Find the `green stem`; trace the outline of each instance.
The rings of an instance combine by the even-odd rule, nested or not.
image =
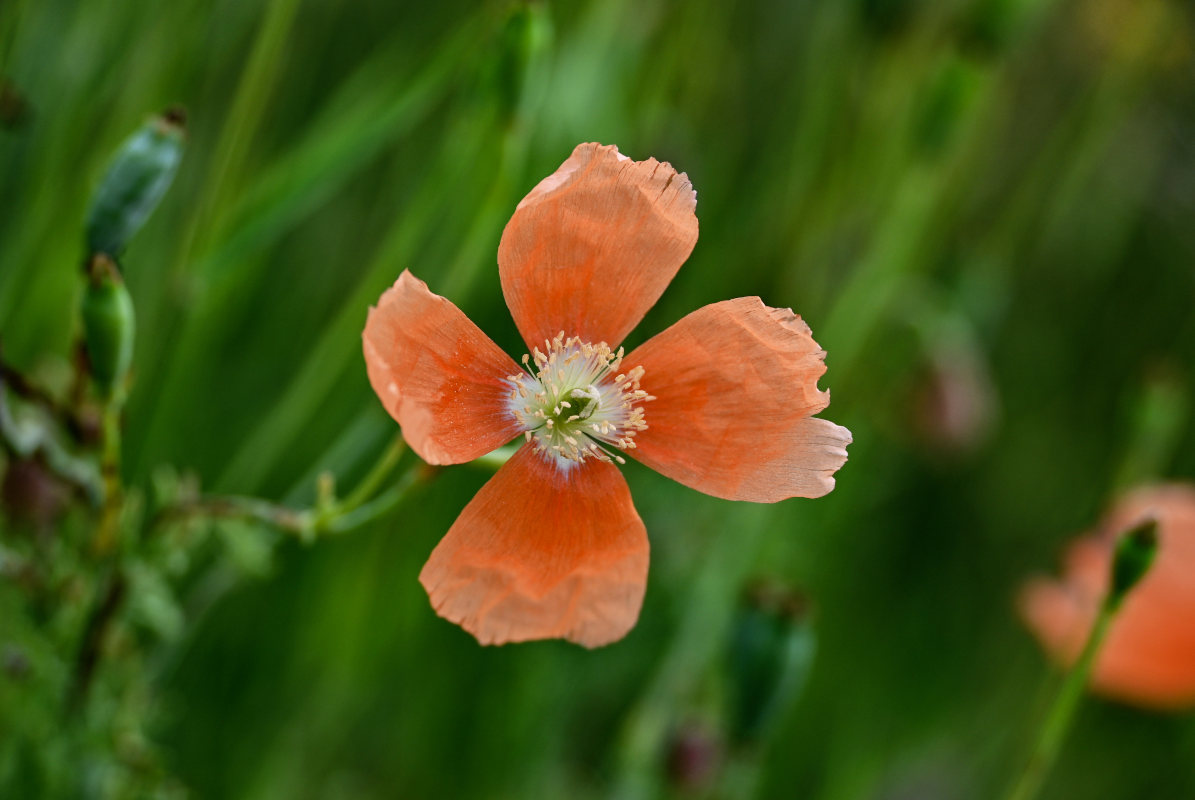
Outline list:
[[[268,5],[257,32],[253,47],[238,85],[229,115],[225,121],[212,162],[211,178],[204,185],[198,214],[194,217],[180,268],[186,265],[193,246],[199,244],[198,252],[206,252],[209,237],[217,231],[225,213],[234,205],[232,195],[251,142],[264,116],[271,88],[279,72],[287,39],[299,4],[298,0],[273,0]]]
[[[262,522],[305,540],[310,540],[320,535],[345,533],[385,514],[400,502],[412,486],[429,473],[416,464],[407,469],[395,483],[380,494],[376,494],[389,477],[407,449],[402,436],[397,436],[345,500],[325,504],[317,501],[314,507],[298,510],[258,498],[232,495],[206,497],[165,510],[155,522],[154,527],[167,522],[188,518],[235,518]]]
[[[241,173],[247,161],[251,143],[265,115],[272,89],[281,69],[287,40],[300,4],[298,0],[269,0],[254,39],[253,46],[237,85],[237,90],[216,142],[204,181],[193,205],[194,210],[182,230],[172,263],[164,272],[166,296],[164,309],[161,302],[150,307],[147,328],[157,332],[158,346],[140,358],[139,373],[149,384],[169,387],[170,364],[193,363],[180,352],[181,335],[191,322],[197,302],[194,293],[205,288],[202,282],[205,276],[194,271],[195,258],[208,254],[235,204],[242,186]],[[151,437],[160,423],[162,402],[149,408],[141,423]]]
[[[120,519],[123,502],[123,484],[121,472],[121,457],[122,443],[120,419],[121,413],[120,390],[114,395],[105,400],[102,423],[103,438],[101,460],[101,472],[104,488],[104,499],[93,545],[96,554],[102,556],[109,554],[117,544]]]
[[[406,449],[405,442],[401,435],[397,435],[372,468],[351,493],[342,501],[335,506],[335,511],[338,516],[345,515],[355,510],[372,497],[395,467]]]
[[[240,496],[209,496],[170,507],[159,514],[152,527],[156,528],[165,523],[186,519],[201,518],[217,519],[230,518],[262,522],[285,531],[298,533],[303,524],[303,512],[257,498]]]
[[[397,506],[406,496],[409,490],[417,484],[428,480],[433,473],[423,469],[421,465],[416,464],[404,472],[395,484],[374,498],[350,510],[342,510],[339,514],[325,522],[320,532],[327,535],[347,533],[383,516]]]
[[[1119,604],[1110,592],[1102,604],[1081,655],[1068,675],[1041,728],[1036,743],[1028,761],[1013,787],[1007,796],[1007,800],[1029,800],[1036,797],[1055,760],[1069,730],[1089,679],[1097,655]]]

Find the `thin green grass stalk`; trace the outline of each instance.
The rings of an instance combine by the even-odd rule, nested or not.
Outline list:
[[[491,268],[497,259],[485,257],[486,250],[492,247],[496,251],[494,232],[502,230],[505,221],[512,213],[515,205],[516,181],[522,174],[527,157],[528,136],[526,128],[518,127],[508,131],[504,138],[497,172],[484,201],[448,270],[448,274],[443,284],[443,294],[462,304],[468,297],[483,266]]]
[[[396,277],[404,265],[414,263],[415,245],[454,196],[451,192],[441,192],[437,181],[431,177],[424,186],[430,197],[412,202],[374,258],[354,292],[345,301],[333,322],[329,324],[273,412],[246,442],[217,480],[216,486],[232,486],[253,491],[276,464],[293,439],[336,384],[348,363],[361,355],[355,338],[363,326],[368,307],[376,301],[381,289]],[[476,276],[479,265],[488,261],[484,252],[491,246],[494,232],[499,229],[503,213],[509,213],[512,184],[509,164],[522,165],[526,150],[526,137],[521,134],[511,134],[481,211],[475,214],[444,279],[445,294],[459,302]],[[466,137],[475,136],[478,126],[475,120],[466,120],[466,126],[475,132],[461,131]],[[449,146],[445,153],[458,152]],[[453,168],[451,154],[447,166]]]
[[[1108,169],[1108,154],[1125,117],[1131,113],[1131,105],[1140,101],[1146,69],[1127,60],[1111,61],[1093,90],[1075,98],[1021,171],[1021,179],[991,225],[986,228],[981,250],[996,252],[1007,243],[1020,243],[1022,251],[1040,245],[1040,234],[1060,228],[1068,211],[1087,205],[1092,178]],[[1130,172],[1121,197],[1136,199],[1152,185],[1151,181],[1162,161],[1164,148],[1136,148],[1141,167]],[[1009,119],[1019,113],[1020,96],[1014,83],[1003,80],[997,107],[989,118],[994,120]],[[986,137],[976,137],[962,165],[963,170],[978,171],[990,163],[991,154]],[[1056,0],[1032,8],[1025,26],[1032,27],[1053,13]],[[1092,253],[1107,263],[1120,253],[1117,246],[1101,246]],[[1123,243],[1133,226],[1124,224],[1119,230],[1100,231],[1104,235]],[[1023,251],[1003,254],[1008,263],[1034,263]],[[1139,24],[1133,28],[1136,35],[1159,35],[1160,30],[1142,30]],[[1019,78],[1014,68],[1008,71]]]
[[[22,1],[14,5],[0,1],[0,24],[11,24],[14,30],[7,47],[2,74],[14,80],[29,105],[27,119],[17,130],[0,132],[4,158],[0,159],[0,181],[8,197],[22,198],[0,221],[0,319],[10,357],[22,365],[66,349],[73,320],[73,305],[69,300],[82,247],[74,232],[95,177],[92,167],[101,163],[108,151],[95,143],[114,140],[113,130],[123,139],[132,123],[127,108],[134,107],[137,121],[150,108],[154,71],[129,69],[138,46],[109,47],[103,70],[79,70],[96,51],[127,33],[127,9],[112,7],[98,14],[94,5],[53,3],[31,4]],[[120,96],[109,104],[113,74],[122,75]],[[37,315],[16,313],[30,307],[39,309]],[[19,14],[20,42],[14,34]]]
[[[162,385],[164,369],[185,362],[173,351],[189,315],[189,292],[183,290],[195,255],[205,253],[218,234],[230,211],[236,204],[235,197],[241,187],[243,167],[253,138],[261,123],[268,105],[269,95],[280,71],[286,40],[299,5],[299,0],[269,0],[230,110],[217,141],[211,161],[212,167],[180,238],[181,244],[172,265],[167,269],[164,283],[166,296],[160,299],[146,326],[146,330],[154,330],[157,347],[142,354],[140,372],[144,379],[156,385]],[[145,418],[141,424],[151,431],[164,403],[158,402],[148,408],[136,408]]]
[[[858,39],[849,35],[852,31],[853,10],[848,3],[833,3],[822,6],[812,23],[814,29],[806,39],[809,46],[801,52],[803,83],[796,95],[800,99],[801,113],[797,115],[789,152],[785,154],[784,163],[792,164],[780,194],[781,208],[792,209],[794,216],[799,216],[804,205],[821,197],[820,187],[814,189],[816,180],[837,129],[834,110],[841,107],[841,98],[849,89],[849,74],[845,69],[826,70],[821,66],[828,63],[843,64],[857,52]]]
[[[306,218],[311,209],[366,166],[396,137],[418,124],[448,91],[479,24],[474,17],[401,92],[375,92],[366,103],[351,104],[352,89],[361,85],[387,86],[380,74],[390,55],[369,63],[345,82],[345,88],[329,104],[329,109],[299,145],[269,168],[249,189],[241,210],[254,214],[202,259],[197,270],[211,281],[200,308],[176,343],[153,407],[135,406],[149,420],[136,457],[137,471],[147,468],[152,444],[173,421],[169,415],[194,391],[192,372],[225,320],[224,304],[260,279],[260,268],[232,270],[253,251],[273,243]],[[318,341],[270,417],[231,460],[216,483],[216,488],[254,492],[273,463],[267,453],[287,445],[340,375],[354,347],[349,346],[368,306],[397,274],[395,265],[413,262],[417,243],[452,200],[433,173],[398,217],[383,245]],[[463,165],[451,163],[453,137],[449,137],[441,153],[442,170],[460,171]],[[478,145],[473,140],[462,151],[471,153]]]
[[[826,321],[819,333],[819,341],[824,342],[839,369],[852,374],[874,326],[881,323],[908,276],[925,265],[925,255],[930,249],[927,241],[941,218],[939,203],[942,184],[941,175],[935,171],[920,169],[912,172],[901,185],[867,256],[855,267],[846,286],[839,294]]]
[[[994,82],[989,76],[955,127],[955,133],[936,163],[917,165],[899,184],[891,205],[895,212],[887,217],[867,256],[854,272],[833,306],[819,339],[827,343],[836,362],[849,370],[858,361],[870,332],[883,321],[907,276],[926,266],[924,256],[930,242],[944,233],[939,210],[951,186],[954,165],[985,132],[974,122],[985,117],[993,97]],[[719,601],[728,609],[733,606],[733,593],[755,560],[761,539],[759,533],[752,537],[718,537],[719,544],[733,549],[725,558],[710,558],[707,570],[694,583],[694,592],[684,606],[689,610],[646,695],[628,719],[619,748],[620,781],[614,796],[622,800],[633,800],[651,795],[661,759],[660,746],[679,698],[676,686],[684,686],[709,668],[716,643],[722,640],[717,624],[710,624],[710,609],[705,606],[712,582],[720,582],[727,591]],[[752,532],[761,526],[743,526]]]
[[[0,221],[5,240],[0,263],[0,323],[3,327],[7,356],[21,365],[60,345],[64,351],[69,341],[74,308],[70,301],[54,306],[74,288],[78,263],[82,256],[82,242],[76,238],[78,222],[83,219],[91,175],[80,172],[69,154],[93,153],[93,163],[101,162],[107,151],[93,146],[96,140],[115,140],[127,135],[127,121],[110,114],[94,120],[79,113],[46,114],[46,109],[91,109],[98,86],[95,78],[70,84],[69,90],[50,99],[46,96],[61,74],[47,68],[44,75],[33,73],[27,61],[44,58],[45,48],[57,53],[85,52],[94,40],[108,41],[122,22],[118,13],[92,14],[85,5],[66,21],[47,18],[26,7],[21,24],[22,41],[10,59],[17,80],[23,67],[27,83],[20,86],[33,103],[33,116],[26,130],[10,134],[26,152],[24,165],[13,164],[4,176],[6,190],[23,197],[18,214]],[[23,317],[14,312],[18,307],[39,309],[41,314]],[[142,85],[130,82],[125,92],[136,95]],[[123,62],[115,61],[108,69],[118,70]],[[119,137],[110,134],[119,125]]]
[[[845,364],[850,380],[854,380],[854,368],[872,333],[901,295],[907,280],[950,233],[954,216],[948,209],[958,208],[960,197],[973,187],[972,173],[990,161],[990,130],[1015,107],[1016,62],[1006,59],[995,69],[975,67],[971,95],[952,122],[953,136],[943,145],[941,154],[928,163],[914,165],[900,182],[880,230],[863,259],[852,272],[834,304],[821,334],[839,364]],[[1016,41],[1010,44],[1010,51],[1028,43],[1058,0],[1047,0],[1025,15]]]
[[[173,269],[175,275],[189,269],[191,254],[205,252],[209,241],[219,230],[226,214],[235,206],[235,193],[239,190],[244,165],[249,149],[269,105],[269,96],[281,69],[286,42],[301,0],[269,0],[266,10],[211,161],[212,167],[188,229],[182,238],[183,246]]]
[[[438,48],[434,58],[404,86],[392,88],[395,53],[387,52],[369,62],[345,81],[342,89],[327,103],[325,112],[307,130],[301,142],[266,168],[249,186],[229,218],[240,222],[209,253],[203,254],[195,270],[213,282],[235,277],[236,288],[242,288],[246,276],[233,268],[253,253],[273,244],[316,211],[385,150],[425,119],[467,60],[479,27],[475,18],[463,24],[450,40]],[[367,87],[375,87],[366,101],[354,101],[350,99]]]
[[[347,353],[357,353],[357,347],[345,348],[343,342],[361,323],[365,308],[374,301],[379,290],[377,276],[393,277],[396,265],[410,262],[407,253],[416,237],[433,217],[430,213],[432,203],[413,203],[414,214],[403,217],[379,250],[365,277],[343,305],[335,321],[326,328],[313,353],[272,417],[233,459],[219,480],[218,485],[257,485],[277,461],[278,456],[330,390],[336,376],[342,372]],[[477,213],[447,271],[443,292],[459,303],[467,296],[482,264],[491,261],[483,256],[509,211],[519,177],[527,160],[530,125],[519,119],[505,131],[495,176],[481,208]],[[468,119],[461,134],[468,138],[477,129],[490,127]],[[442,53],[454,54],[461,39],[444,49]],[[425,185],[428,190],[435,192],[435,182],[429,180]],[[451,196],[443,192],[438,200],[447,201]],[[460,152],[446,146],[445,153]]]
[[[934,158],[917,162],[907,168],[888,204],[890,210],[884,217],[870,247],[839,292],[819,337],[852,380],[869,337],[888,314],[910,277],[920,269],[928,268],[927,258],[950,232],[953,215],[950,211],[956,192],[972,183],[962,170],[972,152],[987,138],[988,126],[979,123],[991,119],[1002,100],[1000,79],[987,71],[978,82],[966,107],[958,110],[956,119],[952,122],[953,134]]]
[[[214,482],[215,487],[236,487],[238,491],[256,491],[333,388],[338,384],[352,360],[361,356],[357,339],[369,307],[406,264],[414,263],[417,247],[432,221],[442,213],[452,199],[450,194],[441,191],[436,180],[427,181],[408,207],[404,209],[354,289],[342,302],[337,313],[326,326],[272,409],[270,415],[259,423]]]
[[[1127,434],[1127,443],[1111,485],[1116,492],[1126,491],[1135,486],[1148,484],[1172,473],[1170,466],[1182,441],[1182,433],[1189,420],[1190,392],[1176,371],[1148,377],[1133,397],[1131,426]]]

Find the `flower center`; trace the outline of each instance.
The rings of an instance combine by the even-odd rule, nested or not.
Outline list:
[[[639,387],[644,372],[641,366],[619,373],[624,353],[622,347],[615,353],[603,342],[591,344],[574,337],[566,339],[562,331],[554,340],[545,342],[546,353],[537,348],[521,359],[526,372],[507,377],[514,386],[509,396],[509,409],[523,427],[526,439],[545,455],[555,458],[562,469],[589,458],[626,463],[616,451],[633,449],[636,432],[647,429],[641,402],[656,399]]]

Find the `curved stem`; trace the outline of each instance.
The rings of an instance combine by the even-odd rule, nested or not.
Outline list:
[[[381,494],[377,494],[391,474],[406,450],[405,442],[399,434],[383,452],[370,470],[343,501],[317,502],[313,508],[295,509],[255,497],[228,495],[209,496],[164,510],[154,522],[153,527],[182,518],[208,517],[213,518],[236,518],[262,522],[309,541],[321,534],[340,534],[356,528],[388,512],[402,500],[408,490],[423,476],[431,475],[419,463],[409,467],[395,483]]]
[[[345,510],[325,523],[320,532],[328,535],[347,533],[383,516],[397,506],[417,483],[425,482],[433,473],[424,469],[419,465],[414,465],[403,473],[395,484],[371,500],[363,503],[350,510]]]
[[[406,449],[405,441],[400,435],[396,435],[393,441],[382,454],[370,471],[347,497],[334,507],[338,515],[344,515],[352,512],[372,497],[397,464]]]
[[[1081,655],[1068,675],[1051,707],[1041,728],[1030,758],[1007,796],[1007,800],[1030,800],[1036,796],[1055,761],[1072,722],[1093,668],[1096,656],[1102,644],[1118,605],[1110,591],[1100,609]]]

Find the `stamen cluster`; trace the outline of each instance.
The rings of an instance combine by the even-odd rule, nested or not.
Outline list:
[[[622,347],[615,353],[603,342],[592,344],[575,337],[566,338],[562,331],[551,341],[545,340],[543,352],[538,347],[521,359],[526,372],[508,376],[513,386],[509,396],[509,407],[524,429],[526,439],[545,455],[556,459],[559,466],[567,468],[588,458],[625,463],[625,459],[615,451],[635,448],[634,436],[647,428],[641,403],[655,398],[639,387],[644,370],[639,366],[619,373],[624,355]]]

